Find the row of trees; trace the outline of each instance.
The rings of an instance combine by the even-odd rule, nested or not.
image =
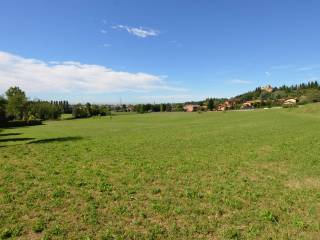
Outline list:
[[[1,122],[13,120],[20,120],[29,121],[37,119],[46,120],[53,119],[59,119],[62,113],[67,113],[71,111],[71,107],[67,101],[54,101],[28,100],[28,99],[24,91],[17,87],[10,87],[5,93],[5,97],[0,96],[0,120]]]
[[[10,87],[5,93],[5,97],[0,96],[0,121],[3,122],[13,120],[20,120],[29,121],[37,119],[44,120],[53,120],[61,118],[61,114],[67,113],[72,114],[74,118],[82,118],[94,116],[105,116],[110,114],[110,108],[105,105],[92,105],[88,103],[84,105],[80,104],[75,105],[71,105],[66,101],[50,101],[32,100],[28,100],[28,99],[24,91],[17,87]]]
[[[136,113],[154,112],[179,112],[183,111],[183,108],[184,104],[180,103],[164,103],[160,104],[138,104],[133,106],[133,111],[138,112]]]
[[[111,114],[111,111],[134,111],[139,113],[152,112],[170,112],[183,111],[183,103],[148,104],[140,104],[127,106],[123,104],[111,106],[90,104],[91,103],[83,104],[71,105],[66,101],[54,101],[28,100],[24,91],[17,87],[11,87],[5,92],[5,96],[0,96],[0,121],[17,120],[24,120],[28,121],[36,119],[46,120],[53,119],[59,119],[62,113],[72,113],[74,118],[84,118],[94,116],[105,116]],[[254,90],[237,96],[231,99],[236,109],[241,107],[242,103],[246,101],[259,100],[256,107],[273,106],[281,103],[281,100],[289,98],[296,98],[300,104],[304,104],[314,102],[320,102],[320,84],[316,81],[304,83],[298,85],[275,87],[270,91],[266,91],[259,87]],[[187,104],[195,104],[200,105],[204,109],[213,110],[228,99],[222,98],[208,98],[203,101],[184,103]]]

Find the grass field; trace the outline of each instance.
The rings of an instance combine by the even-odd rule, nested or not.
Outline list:
[[[8,129],[3,129],[0,134],[0,238],[37,239],[320,239],[320,105],[309,105],[295,109],[258,110],[241,112],[173,113],[159,113],[127,115],[99,118],[45,122],[42,126]]]

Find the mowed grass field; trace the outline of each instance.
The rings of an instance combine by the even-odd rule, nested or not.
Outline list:
[[[41,126],[7,129],[0,131],[0,238],[33,239],[312,239],[320,239],[320,103],[293,109],[275,109],[237,112],[177,113],[163,113],[139,114],[76,120],[50,121]]]

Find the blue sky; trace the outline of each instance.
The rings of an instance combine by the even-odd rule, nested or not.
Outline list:
[[[163,0],[159,1],[141,0],[134,1],[100,0],[57,0],[53,1],[35,0],[2,0],[0,6],[0,93],[13,84],[21,86],[32,98],[51,99],[67,99],[73,102],[81,102],[118,103],[120,98],[127,103],[150,102],[169,102],[197,100],[209,97],[230,97],[261,85],[271,84],[276,86],[310,81],[320,78],[319,42],[320,2],[315,0],[297,1],[281,0],[220,0]]]

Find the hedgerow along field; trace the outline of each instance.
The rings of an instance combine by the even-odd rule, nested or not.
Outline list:
[[[161,113],[139,114],[75,120],[49,121],[43,125],[21,128],[3,129],[0,134],[0,222],[1,238],[34,239],[320,239],[320,105],[315,104],[293,109],[275,109],[237,112],[177,113]]]

